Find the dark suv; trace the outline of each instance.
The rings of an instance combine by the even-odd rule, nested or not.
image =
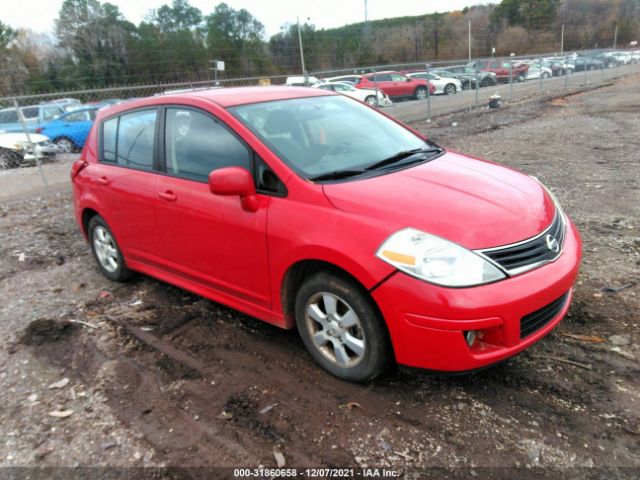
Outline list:
[[[476,72],[479,86],[480,87],[486,87],[495,85],[497,82],[497,78],[495,74],[491,72],[479,71],[477,73],[475,69],[462,65],[457,66],[450,66],[438,71],[443,75],[446,72],[452,74],[462,82],[463,89],[476,88]]]

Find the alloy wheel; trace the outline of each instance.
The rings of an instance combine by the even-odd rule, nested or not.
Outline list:
[[[364,333],[360,320],[352,307],[344,300],[335,294],[327,292],[320,292],[313,295],[307,303],[305,311],[305,323],[314,346],[325,358],[335,365],[341,367],[352,367],[361,362],[365,354],[365,342]]]
[[[99,225],[93,229],[93,244],[96,255],[101,266],[109,273],[113,273],[118,269],[119,263],[117,247],[110,233],[103,226]]]

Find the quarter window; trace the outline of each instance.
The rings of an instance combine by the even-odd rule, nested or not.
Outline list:
[[[118,122],[119,118],[116,117],[104,122],[102,130],[103,146],[102,159],[107,162],[116,162],[116,142]]]
[[[229,166],[239,166],[251,171],[251,156],[249,150],[231,133],[219,122],[210,116],[191,109],[168,108],[166,112],[165,155],[167,173],[188,179],[207,182],[210,171]]]

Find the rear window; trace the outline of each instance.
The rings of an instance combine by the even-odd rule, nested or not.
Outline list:
[[[8,110],[0,111],[0,123],[16,123],[20,120],[18,118],[17,111],[14,109],[10,109]]]

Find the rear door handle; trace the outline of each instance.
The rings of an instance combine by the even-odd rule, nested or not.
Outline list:
[[[102,176],[97,178],[97,182],[103,185],[107,185],[109,184],[109,180],[106,176]]]
[[[166,201],[172,202],[177,200],[177,196],[171,191],[170,190],[163,192],[159,192],[158,195],[161,198]]]

